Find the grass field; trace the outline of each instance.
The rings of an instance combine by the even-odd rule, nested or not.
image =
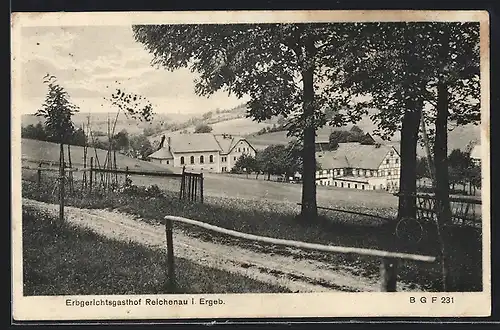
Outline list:
[[[21,147],[22,157],[31,159],[51,161],[55,163],[59,163],[59,145],[55,143],[28,139],[21,139]],[[127,167],[132,170],[137,170],[166,171],[165,167],[154,163],[128,157],[124,155],[117,153],[116,156],[117,167],[123,169]],[[72,165],[76,167],[83,167],[83,147],[77,146],[71,146],[71,151]],[[97,149],[97,158],[95,154],[94,148],[89,148],[87,158],[87,166],[90,167],[90,157],[94,157],[94,163],[95,165],[98,157],[101,167],[106,157],[107,150]],[[65,157],[67,157],[67,146],[64,147]]]
[[[146,221],[157,223],[166,215],[181,216],[229,229],[257,235],[315,243],[378,249],[435,255],[439,253],[437,238],[432,230],[426,231],[422,241],[417,245],[400,244],[394,235],[393,224],[368,217],[339,213],[324,214],[316,221],[299,221],[296,217],[299,210],[295,204],[282,200],[253,200],[230,197],[216,197],[206,196],[204,204],[183,202],[179,201],[177,193],[166,191],[162,197],[131,196],[114,192],[103,195],[90,195],[78,193],[66,199],[68,205],[85,208],[114,209],[119,211],[137,215]],[[452,268],[453,288],[458,291],[472,291],[481,290],[481,231],[471,228],[455,228],[449,233],[447,245],[451,247],[449,261]],[[408,262],[402,264],[399,273],[401,280],[410,283],[416,283],[431,291],[439,290],[440,264],[424,264]],[[314,258],[333,264],[351,264],[361,266],[368,276],[377,276],[379,269],[379,259],[352,255],[316,253]],[[181,224],[175,224],[174,228],[181,228],[204,240],[238,245],[251,249],[257,249],[251,242],[229,239],[223,235],[209,233],[204,230]],[[35,184],[27,182],[23,184],[23,196],[37,200],[57,203],[57,195],[52,195],[49,189],[42,187],[38,190]],[[287,250],[279,247],[260,247],[260,252],[288,254]]]
[[[166,255],[163,250],[148,248],[136,243],[117,241],[102,237],[89,230],[75,227],[66,223],[60,223],[55,219],[36,210],[23,207],[23,292],[24,296],[49,295],[95,295],[118,294],[155,294],[166,293]],[[179,293],[196,293],[287,292],[282,288],[262,283],[242,276],[211,268],[201,266],[184,259],[176,258],[176,271]]]

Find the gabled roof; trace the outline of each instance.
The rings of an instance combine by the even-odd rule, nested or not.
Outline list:
[[[366,169],[378,169],[384,158],[391,150],[395,150],[393,146],[383,145],[364,145],[357,143],[339,143],[339,147],[334,151],[329,151],[317,153],[317,159],[323,169],[327,169],[348,167]]]
[[[248,144],[248,141],[241,136],[235,136],[227,134],[216,134],[218,135],[214,135],[214,137],[218,143],[222,154],[229,154],[232,150],[237,144],[237,143],[241,141],[246,141]],[[254,148],[252,147],[249,142],[250,147]]]
[[[193,134],[186,134],[172,135],[170,138],[170,145],[172,152],[177,153],[193,152],[214,151],[220,151],[220,147],[215,138],[213,134],[209,133],[197,133]],[[168,139],[166,143],[168,145]]]
[[[240,136],[234,136],[226,134],[216,135],[209,133],[196,133],[192,134],[181,134],[173,135],[165,139],[164,146],[149,156],[150,158],[157,159],[173,159],[173,153],[202,152],[212,152],[217,151],[226,154],[230,153],[239,141],[246,140]]]

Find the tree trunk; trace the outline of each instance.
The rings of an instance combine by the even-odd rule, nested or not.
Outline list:
[[[446,224],[451,223],[451,213],[449,197],[449,185],[447,153],[447,132],[448,110],[448,93],[446,84],[441,81],[438,84],[438,88],[436,126],[435,145],[434,149],[436,181],[436,208],[437,224],[439,231],[441,250],[441,255],[443,291],[449,291],[450,287],[448,270],[447,269],[446,236]]]
[[[305,123],[303,138],[303,180],[302,195],[301,216],[304,220],[309,219],[314,220],[317,216],[316,183],[316,177],[315,172],[316,168],[315,147],[315,134],[316,136],[314,117],[314,87],[313,82],[314,72],[314,68],[312,64],[306,63],[305,67],[302,73],[303,85],[303,112]],[[313,41],[308,39],[306,46],[306,52],[305,57],[306,61],[310,61],[313,56],[315,49]]]
[[[403,116],[401,134],[401,163],[400,186],[400,193],[398,205],[398,220],[407,217],[416,218],[416,199],[415,195],[417,191],[417,152],[418,134],[420,122],[421,110],[421,104],[419,104],[412,102]]]

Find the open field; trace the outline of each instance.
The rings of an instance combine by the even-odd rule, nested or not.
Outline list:
[[[55,143],[28,139],[21,139],[21,147],[22,157],[35,160],[51,161],[58,164],[59,160],[59,145]],[[127,167],[132,170],[160,170],[167,171],[165,167],[157,164],[133,158],[117,153],[116,156],[117,167],[123,169]],[[70,146],[71,151],[72,165],[75,167],[83,167],[83,147],[77,146]],[[106,158],[107,150],[96,149],[100,164],[102,166]],[[96,164],[96,157],[94,149],[89,147],[88,152],[87,166],[90,167],[90,157],[94,157],[94,164]],[[67,146],[64,147],[65,157],[67,157]]]
[[[166,256],[163,243],[155,246],[121,239],[117,236],[105,238],[88,227],[77,226],[74,222],[59,223],[55,215],[33,206],[23,206],[23,247],[24,295],[95,295],[118,294],[155,294],[168,293],[166,286]],[[176,275],[178,286],[176,293],[221,293],[256,292],[288,292],[282,287],[257,281],[244,276],[213,268],[182,258],[176,257]],[[161,243],[164,235],[162,230],[159,234]],[[99,219],[86,218],[94,221]]]

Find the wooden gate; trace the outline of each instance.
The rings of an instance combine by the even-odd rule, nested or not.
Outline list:
[[[199,173],[187,172],[183,166],[181,181],[181,184],[179,196],[180,200],[187,200],[193,202],[199,201],[203,203],[204,196],[203,192],[204,186],[204,182],[203,173]]]

